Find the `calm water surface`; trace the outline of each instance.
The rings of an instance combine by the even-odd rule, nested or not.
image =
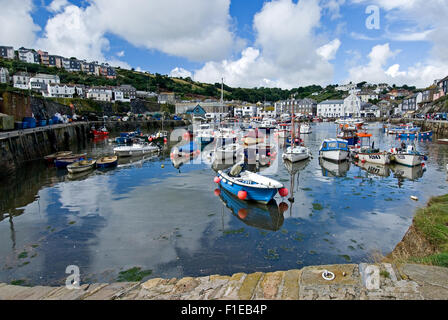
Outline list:
[[[0,183],[0,282],[23,280],[26,284],[57,285],[65,283],[67,265],[77,265],[81,269],[81,282],[110,282],[116,280],[119,272],[135,267],[153,271],[151,277],[163,278],[217,274],[228,275],[239,272],[263,272],[294,269],[313,264],[356,263],[370,260],[374,251],[389,253],[402,238],[410,225],[416,208],[425,204],[429,197],[447,193],[445,166],[448,160],[448,147],[431,142],[418,142],[417,149],[429,155],[425,168],[388,167],[341,165],[326,162],[320,163],[317,156],[321,140],[336,135],[336,125],[328,123],[313,124],[313,134],[304,137],[306,145],[311,148],[314,159],[293,168],[286,168],[279,155],[269,168],[263,169],[262,173],[283,182],[294,194],[294,203],[277,196],[275,202],[265,206],[244,203],[224,192],[215,192],[217,185],[212,182],[216,173],[206,164],[185,164],[176,169],[171,162],[168,150],[153,158],[122,161],[118,168],[107,172],[94,171],[85,176],[69,177],[65,171],[47,167],[43,162],[32,163],[17,171],[14,179]],[[373,133],[376,146],[388,149],[399,145],[394,137],[383,134],[380,124],[371,124],[369,132]],[[110,154],[114,146],[104,141],[96,141],[80,147],[79,151],[84,151],[93,156]],[[419,202],[412,201],[409,196],[418,196]]]

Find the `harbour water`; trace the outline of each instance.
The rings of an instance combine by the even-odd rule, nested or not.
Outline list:
[[[387,255],[402,238],[411,224],[415,210],[431,197],[447,193],[447,176],[445,167],[448,160],[448,147],[431,142],[417,142],[417,149],[429,156],[424,167],[409,168],[400,166],[381,167],[365,163],[359,167],[352,163],[339,165],[319,161],[318,152],[322,139],[336,137],[336,125],[331,123],[312,124],[313,133],[302,137],[313,154],[312,159],[293,168],[297,173],[292,176],[282,161],[280,151],[270,167],[263,169],[263,173],[285,184],[290,190],[290,195],[283,199],[277,194],[275,203],[267,205],[248,204],[218,189],[213,180],[216,174],[208,163],[195,163],[174,167],[170,158],[170,149],[152,157],[121,160],[118,168],[106,171],[94,171],[82,176],[69,176],[66,171],[48,167],[43,161],[28,164],[7,181],[2,181],[0,187],[0,282],[20,281],[29,285],[60,285],[65,283],[67,266],[74,265],[80,268],[82,282],[115,282],[121,272],[136,267],[151,271],[150,277],[164,278],[218,274],[227,275],[239,272],[266,272],[300,268],[304,266],[371,261],[375,251]],[[400,142],[383,133],[381,123],[368,125],[376,147],[386,149],[399,146]],[[113,146],[105,140],[90,142],[75,152],[87,152],[92,157],[111,154]],[[418,202],[411,200],[411,195],[419,198]],[[294,201],[288,200],[293,192]]]

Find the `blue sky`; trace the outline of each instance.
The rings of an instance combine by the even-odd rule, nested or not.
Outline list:
[[[292,87],[316,83],[322,85],[355,81],[383,82],[427,86],[448,72],[446,60],[437,55],[448,50],[448,45],[437,36],[448,29],[446,19],[447,9],[439,7],[437,0],[257,0],[193,0],[189,1],[167,0],[163,2],[152,0],[132,0],[128,2],[131,9],[122,6],[122,0],[23,0],[22,12],[14,21],[26,20],[21,25],[24,45],[46,50],[55,54],[75,55],[82,60],[103,59],[112,64],[150,72],[191,77],[199,81],[217,83],[222,76],[229,85],[246,87],[261,86]],[[379,30],[369,30],[366,26],[366,8],[373,4],[380,14]],[[0,0],[0,5],[15,14],[20,6],[7,0]],[[0,43],[7,44],[9,35],[0,31]],[[14,39],[21,40],[17,34]]]

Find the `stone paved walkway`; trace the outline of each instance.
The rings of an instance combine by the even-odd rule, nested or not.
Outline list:
[[[427,299],[448,300],[448,268],[444,268],[409,264],[398,266],[384,263],[375,265],[369,264],[356,264],[307,267],[301,270],[282,271],[270,273],[236,274],[232,276],[222,276],[214,275],[205,277],[176,279],[152,279],[143,283],[85,284],[79,289],[70,290],[64,287],[23,287],[4,284],[0,284],[0,300],[215,300],[327,300],[331,299],[348,300],[418,300]],[[324,279],[322,275],[325,269],[334,274],[334,279],[330,281]]]

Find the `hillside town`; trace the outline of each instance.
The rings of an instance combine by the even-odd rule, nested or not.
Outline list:
[[[358,118],[405,117],[409,118],[422,117],[427,107],[447,95],[448,76],[442,79],[437,79],[426,88],[420,90],[406,86],[398,87],[387,84],[351,83],[337,86],[333,89],[341,94],[342,99],[326,99],[319,102],[317,98],[322,92],[315,92],[303,99],[292,98],[287,100],[259,102],[255,104],[242,101],[221,101],[215,98],[191,100],[181,100],[175,92],[166,92],[158,93],[146,91],[139,91],[130,84],[122,84],[118,86],[90,86],[74,83],[61,83],[60,78],[57,74],[31,74],[22,70],[11,75],[7,68],[0,67],[0,83],[9,84],[18,89],[32,91],[41,95],[45,98],[76,98],[113,103],[118,102],[128,103],[135,99],[156,98],[159,104],[172,104],[176,106],[175,111],[176,115],[189,115],[211,119],[230,117],[240,118],[249,117],[262,117],[275,118],[290,113],[292,106],[295,114],[308,117],[331,118],[351,117]],[[27,49],[22,47],[17,50],[10,46],[0,46],[0,58],[7,60],[15,60],[30,64],[35,64],[62,69],[69,72],[79,72],[98,77],[103,77],[107,79],[117,79],[116,69],[105,63],[81,61],[74,57],[68,58],[50,54],[41,50]]]

